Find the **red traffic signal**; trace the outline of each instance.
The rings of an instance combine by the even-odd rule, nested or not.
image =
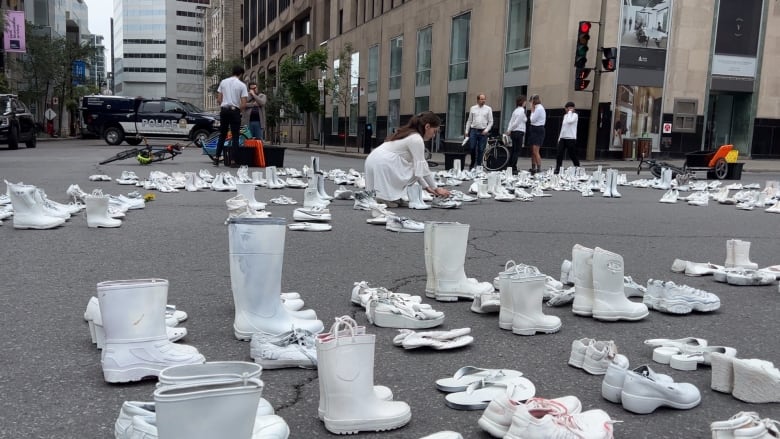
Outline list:
[[[590,32],[592,23],[588,21],[579,21],[578,28],[577,39],[575,45],[575,53],[574,66],[578,68],[585,68],[587,61],[587,53],[589,49],[588,45],[590,38]]]
[[[579,32],[584,33],[589,33],[591,28],[591,22],[587,21],[583,21],[579,22]]]

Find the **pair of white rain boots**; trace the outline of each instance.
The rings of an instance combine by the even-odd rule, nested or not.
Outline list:
[[[619,175],[617,169],[608,169],[606,172],[606,181],[604,189],[602,193],[603,197],[607,197],[620,198],[622,195],[619,193],[617,188],[618,184],[618,179]]]
[[[574,314],[607,321],[627,320],[631,321],[640,320],[647,316],[649,312],[646,305],[630,301],[626,296],[624,290],[624,265],[622,256],[598,247],[592,249],[576,244],[572,250],[572,269],[574,274],[575,294],[572,310]]]
[[[7,186],[7,194],[13,207],[13,224],[16,229],[49,229],[57,227],[63,224],[70,218],[71,214],[77,212],[82,207],[73,204],[73,210],[67,205],[50,201],[38,187],[21,183],[16,184],[5,181]]]
[[[509,330],[515,334],[522,335],[534,335],[538,332],[545,333],[556,333],[561,327],[561,321],[559,317],[546,315],[542,311],[543,298],[546,288],[547,276],[539,272],[536,267],[525,265],[516,265],[512,260],[505,265],[505,270],[499,273],[498,279],[500,295],[499,328]]]
[[[473,300],[475,296],[494,292],[494,286],[489,282],[480,282],[476,279],[467,277],[464,269],[468,241],[469,225],[455,222],[426,222],[424,228],[424,248],[426,271],[427,277],[425,290],[426,296],[441,301],[456,301],[460,298]]]

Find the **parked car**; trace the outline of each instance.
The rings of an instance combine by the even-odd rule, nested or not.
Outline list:
[[[0,94],[0,144],[7,144],[10,149],[18,149],[19,143],[23,141],[28,148],[35,148],[37,143],[37,133],[36,124],[33,116],[24,103],[20,101],[16,95],[8,94]]]

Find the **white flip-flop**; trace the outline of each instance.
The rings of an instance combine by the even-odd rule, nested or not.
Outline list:
[[[457,370],[452,377],[443,378],[436,381],[436,388],[445,392],[458,392],[465,391],[470,384],[483,380],[488,380],[495,382],[507,381],[516,378],[520,377],[524,374],[519,371],[508,369],[487,369],[470,366],[465,366]]]
[[[445,404],[450,407],[457,410],[484,410],[492,400],[506,394],[510,394],[513,401],[524,401],[534,396],[536,390],[534,385],[531,381],[524,377],[515,377],[510,379],[500,381],[480,380],[469,385],[465,391],[452,393],[445,396]]]
[[[644,344],[651,347],[682,347],[680,346],[694,348],[707,346],[708,344],[706,339],[691,337],[686,337],[679,339],[645,339]]]
[[[318,223],[300,222],[292,223],[288,225],[288,230],[301,231],[328,231],[332,230],[332,226],[329,224]]]
[[[412,332],[404,337],[400,345],[407,349],[414,349],[422,347],[428,347],[437,350],[441,350],[454,349],[464,347],[472,343],[474,339],[469,335],[460,335],[452,337],[447,333],[462,332],[470,332],[470,328],[463,328],[459,330],[445,331]]]

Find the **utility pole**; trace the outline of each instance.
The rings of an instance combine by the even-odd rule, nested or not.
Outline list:
[[[116,81],[115,72],[115,67],[114,44],[114,21],[113,16],[110,20],[110,40],[111,48],[110,52],[111,60],[111,71],[110,90],[112,95],[115,95],[115,79]]]
[[[586,160],[591,161],[595,160],[596,144],[596,138],[598,123],[600,92],[600,85],[601,69],[598,58],[594,70],[594,75],[593,84],[591,109],[589,123],[586,156]],[[597,49],[600,54],[604,41],[604,27],[606,12],[606,2],[601,0]]]

